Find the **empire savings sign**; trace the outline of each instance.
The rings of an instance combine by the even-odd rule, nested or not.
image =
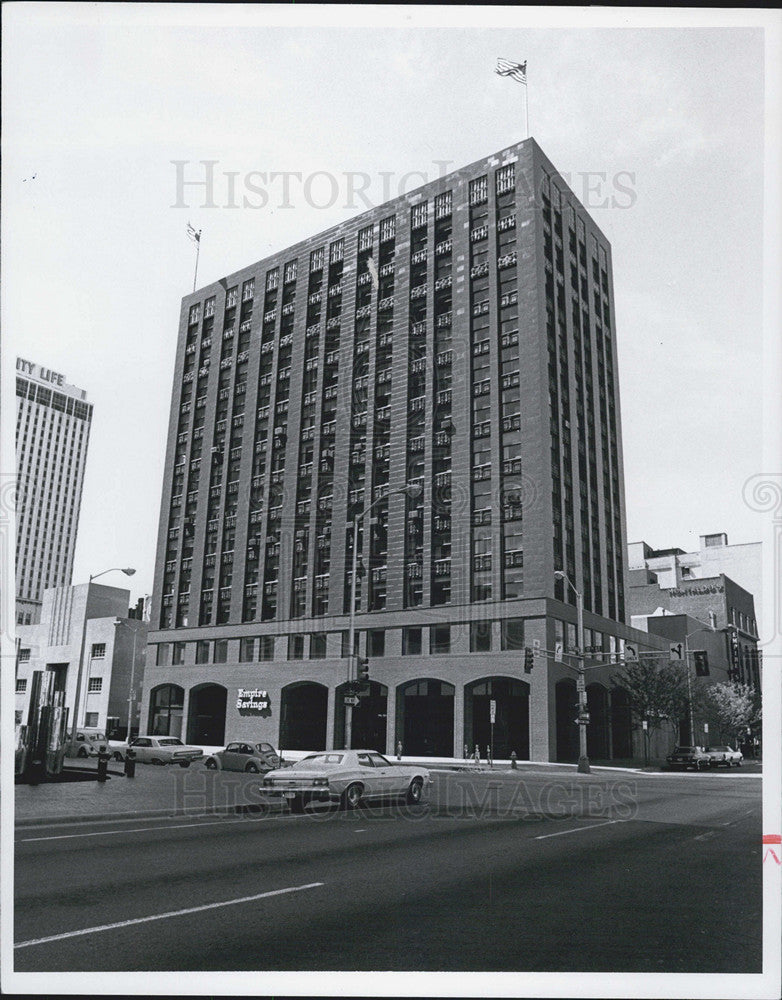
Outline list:
[[[240,710],[252,710],[261,711],[270,709],[270,700],[267,691],[258,689],[245,689],[239,688],[237,697],[236,708]]]

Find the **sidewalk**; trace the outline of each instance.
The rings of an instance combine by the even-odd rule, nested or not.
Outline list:
[[[109,779],[104,784],[95,780],[61,783],[43,783],[36,786],[15,785],[15,822],[17,827],[58,823],[135,820],[158,817],[194,818],[209,815],[253,814],[282,811],[281,802],[267,803],[260,792],[262,775],[207,770],[200,762],[189,768],[137,765],[135,778],[125,778],[122,764],[110,762],[108,772]],[[578,774],[575,764],[521,761],[514,770],[509,760],[496,760],[491,768],[484,760],[477,766],[472,759],[446,758],[403,758],[390,758],[394,763],[423,765],[434,774],[467,773],[521,780],[525,774],[547,774],[589,781],[589,776]],[[686,778],[695,776],[690,772],[667,772],[656,766],[610,766],[609,762],[591,763],[592,779],[609,779],[612,774],[636,775],[677,774]],[[758,777],[762,769],[757,761],[732,771],[703,772],[717,777],[717,773]],[[69,762],[74,767],[97,770],[97,758]],[[304,751],[285,751],[286,760],[297,760],[307,755]]]

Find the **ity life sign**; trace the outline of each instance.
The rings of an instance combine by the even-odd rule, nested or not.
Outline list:
[[[16,362],[16,370],[22,374],[45,383],[61,387],[66,384],[64,375],[30,361],[17,357]]]

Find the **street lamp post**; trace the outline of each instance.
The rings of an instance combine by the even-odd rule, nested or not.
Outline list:
[[[134,568],[123,568],[113,567],[94,575],[90,575],[87,587],[79,658],[74,702],[73,721],[70,743],[70,753],[74,753],[79,720],[79,712],[85,652],[87,625],[87,616],[89,605],[90,587],[93,581],[101,576],[114,571],[119,571],[128,576],[132,576],[136,572]]]
[[[130,630],[133,636],[132,655],[128,702],[128,714],[127,741],[129,744],[131,737],[132,721],[134,712],[135,702],[135,688],[134,690],[137,635],[137,629],[133,629],[125,622],[117,618],[114,623],[116,627],[124,627]]]
[[[353,521],[353,535],[351,583],[350,592],[347,679],[349,685],[355,678],[356,673],[354,669],[355,651],[355,617],[358,529],[359,525],[378,503],[390,496],[403,494],[411,496],[415,496],[420,488],[417,484],[413,483],[378,498],[365,510],[354,516]],[[353,704],[345,704],[345,748],[350,750],[352,738],[352,726]]]
[[[578,700],[579,750],[579,756],[577,770],[581,773],[591,773],[587,752],[586,714],[587,708],[584,655],[583,595],[574,585],[564,571],[558,570],[554,573],[555,578],[562,579],[570,586],[576,597],[577,619],[577,639],[578,649],[577,658],[578,664],[577,668],[578,672],[577,686]]]

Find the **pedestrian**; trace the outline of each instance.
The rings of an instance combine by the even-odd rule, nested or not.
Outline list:
[[[464,760],[467,760],[469,757],[469,750],[468,745],[466,742],[464,745],[463,754]]]
[[[491,746],[487,745],[486,750],[486,757],[487,763],[492,770],[493,768],[493,762],[491,750]]]
[[[480,765],[480,751],[477,743],[475,746],[473,757],[475,765]]]

